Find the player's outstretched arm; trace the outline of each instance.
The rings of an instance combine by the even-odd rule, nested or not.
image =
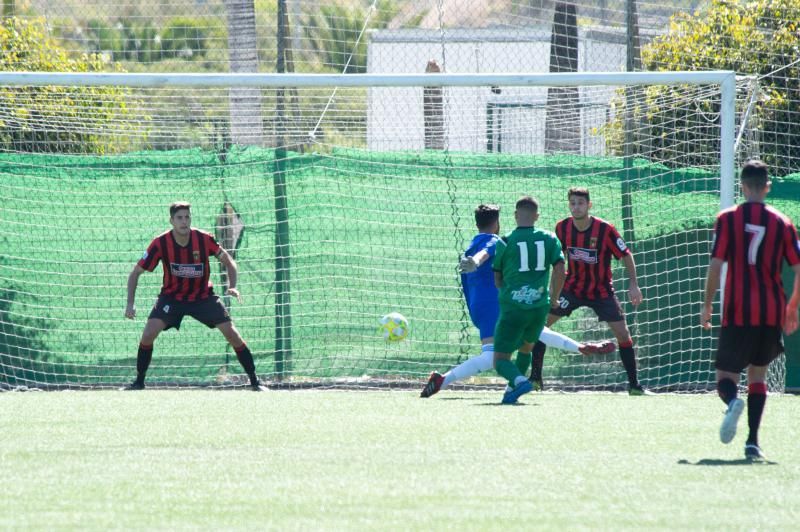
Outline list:
[[[471,273],[475,271],[485,262],[490,258],[490,254],[486,250],[482,250],[472,256],[464,256],[460,261],[458,269],[460,273]]]
[[[720,284],[720,279],[723,262],[721,259],[713,258],[710,263],[708,270],[704,294],[704,300],[701,311],[700,318],[700,325],[706,329],[712,329],[711,321],[713,301]]]
[[[785,334],[789,335],[795,332],[800,324],[798,318],[798,308],[800,305],[800,264],[792,266],[794,273],[794,283],[792,295],[789,300],[786,307],[785,316],[783,327]]]
[[[632,253],[625,255],[622,259],[627,271],[629,281],[628,286],[628,296],[630,301],[634,306],[638,306],[642,302],[643,298],[638,282],[635,263]]]
[[[135,303],[135,295],[138,285],[138,279],[145,270],[140,266],[137,263],[129,275],[127,285],[127,301],[125,313],[125,317],[129,319],[134,319],[136,314]]]
[[[235,297],[240,304],[242,302],[242,298],[237,288],[236,289],[238,278],[238,267],[236,263],[229,253],[222,249],[217,256],[219,260],[226,269],[228,280],[228,287],[225,292],[225,295],[229,295]]]

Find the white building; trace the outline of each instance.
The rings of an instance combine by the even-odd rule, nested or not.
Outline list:
[[[368,73],[423,73],[429,60],[435,60],[447,73],[545,73],[549,71],[550,47],[550,27],[523,31],[499,28],[481,29],[448,29],[442,34],[438,30],[410,29],[373,31],[368,37]],[[497,95],[489,87],[467,88],[445,88],[444,97],[445,144],[450,151],[480,152],[495,151],[514,153],[540,154],[545,152],[545,109],[548,88],[505,88]],[[424,149],[423,88],[374,88],[369,90],[367,136],[369,148],[377,151],[418,150]],[[625,69],[626,46],[624,34],[578,29],[578,72],[621,71]],[[605,152],[604,140],[597,130],[608,119],[608,103],[614,92],[613,87],[584,87],[579,90],[580,126],[580,152],[587,155],[601,155]]]

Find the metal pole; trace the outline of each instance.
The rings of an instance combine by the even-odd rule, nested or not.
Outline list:
[[[720,114],[721,140],[720,163],[720,209],[727,209],[735,204],[735,145],[735,111],[736,79],[734,73],[730,73],[721,83],[721,110]],[[728,268],[727,261],[723,266],[721,274],[721,287],[725,286]],[[720,308],[724,308],[724,290],[720,288]]]
[[[635,174],[633,167],[633,160],[635,155],[634,144],[634,122],[633,117],[634,89],[629,86],[625,88],[625,97],[624,142],[623,175],[621,195],[623,230],[623,237],[629,245],[635,240],[634,220],[632,202],[632,191]],[[626,7],[627,46],[626,61],[626,70],[631,73],[637,69],[638,49],[638,32],[635,0],[626,0]]]
[[[720,171],[721,178],[720,189],[720,208],[724,209],[734,205],[735,201],[735,168],[736,164],[734,147],[736,142],[735,137],[735,106],[736,84],[735,74],[731,73],[721,82],[721,138]]]
[[[276,232],[274,249],[275,259],[275,371],[277,380],[282,380],[290,369],[291,359],[291,326],[290,281],[289,230],[288,203],[286,180],[286,142],[285,87],[279,86],[276,90],[276,144],[273,174]],[[286,0],[278,0],[278,22],[277,47],[278,51],[276,69],[277,73],[285,73],[285,55],[287,35],[285,26],[286,20]]]

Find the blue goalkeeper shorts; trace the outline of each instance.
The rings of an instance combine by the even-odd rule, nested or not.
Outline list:
[[[489,300],[479,301],[473,301],[468,305],[470,317],[474,325],[479,331],[481,340],[494,336],[494,332],[499,315],[499,305],[496,299],[493,301]]]

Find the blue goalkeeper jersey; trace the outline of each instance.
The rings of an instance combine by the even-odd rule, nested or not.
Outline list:
[[[492,262],[494,258],[495,246],[500,237],[490,233],[478,233],[472,240],[464,255],[471,257],[484,249],[489,255],[489,259],[479,266],[477,270],[471,273],[461,273],[461,285],[464,289],[464,294],[472,321],[476,322],[476,317],[483,307],[497,307],[497,289],[494,285],[494,273],[492,269]]]

